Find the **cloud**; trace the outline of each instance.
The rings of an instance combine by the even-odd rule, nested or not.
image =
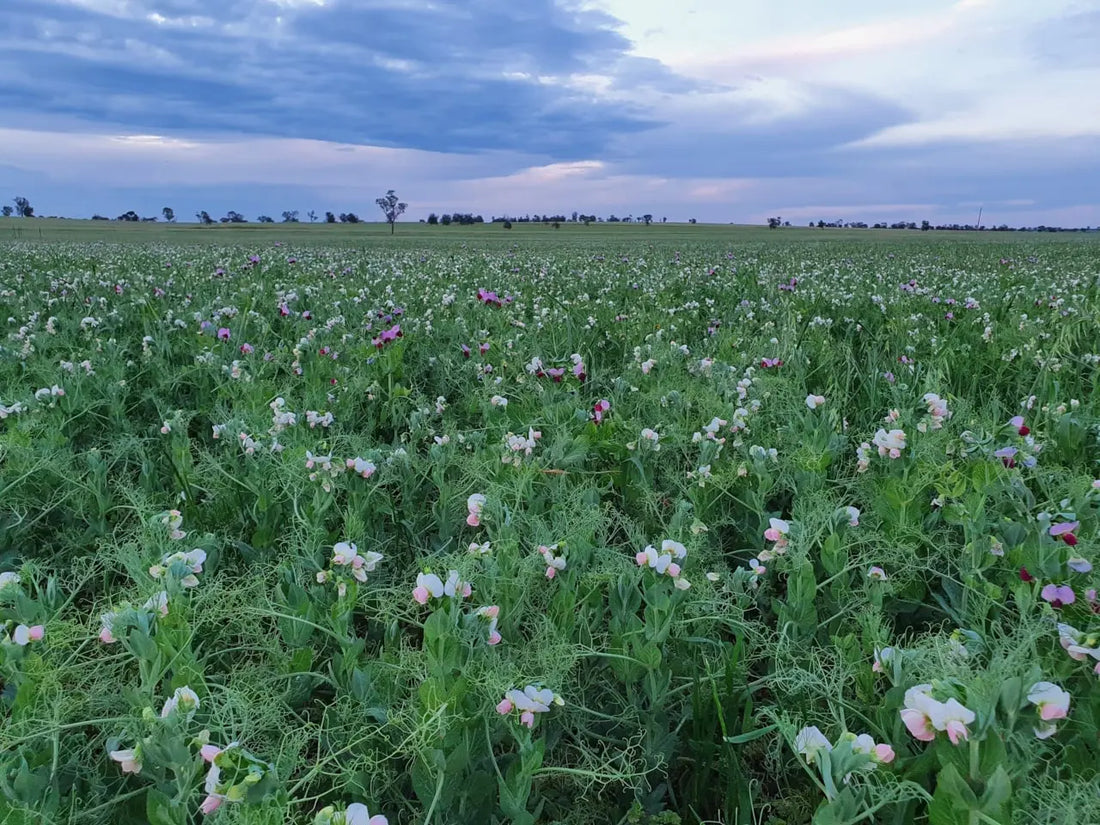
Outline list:
[[[54,0],[8,0],[0,24],[0,101],[12,126],[12,114],[31,111],[106,121],[121,120],[141,131],[178,130],[245,133],[448,151],[516,149],[572,160],[600,150],[614,135],[638,133],[661,122],[634,102],[620,98],[610,107],[585,88],[584,78],[606,78],[609,89],[621,84],[684,90],[686,82],[654,61],[628,55],[629,43],[612,29],[608,16],[543,0],[439,0],[431,3],[353,2],[349,0],[274,3],[269,0]]]

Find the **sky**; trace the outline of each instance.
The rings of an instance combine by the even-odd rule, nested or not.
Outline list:
[[[651,214],[674,221],[762,223],[775,214],[795,224],[824,220],[974,222],[981,208],[983,224],[1100,226],[1100,0],[674,0],[153,0],[1,0],[0,19],[0,201],[25,195],[40,215],[157,214],[168,205],[185,221],[201,210],[279,216],[283,210],[353,212],[370,219],[382,218],[373,200],[393,188],[409,206],[406,221],[454,211],[495,215],[535,213]]]

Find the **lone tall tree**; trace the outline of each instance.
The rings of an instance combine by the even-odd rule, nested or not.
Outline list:
[[[175,222],[175,217],[174,210],[170,207],[164,207],[162,210],[162,214],[164,218],[167,222]]]
[[[34,209],[31,205],[28,199],[22,196],[14,197],[15,212],[18,217],[33,217],[34,213]]]
[[[407,203],[401,203],[393,190],[388,190],[387,194],[383,197],[375,200],[384,213],[387,222],[391,227],[391,234],[394,233],[395,225],[397,218],[406,211]]]

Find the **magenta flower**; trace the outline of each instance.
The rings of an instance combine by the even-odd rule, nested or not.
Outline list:
[[[1009,420],[1009,425],[1016,429],[1020,436],[1025,437],[1030,434],[1030,429],[1024,425],[1024,416],[1015,416]]]
[[[602,399],[593,406],[592,420],[597,426],[602,422],[605,416],[610,410],[610,403],[606,399]]]
[[[226,341],[230,339],[231,333],[228,328],[219,328],[217,331],[217,338],[220,340]]]
[[[1076,598],[1074,591],[1070,586],[1064,585],[1055,585],[1052,583],[1044,586],[1041,591],[1041,597],[1057,609],[1075,602]]]
[[[1075,546],[1077,543],[1077,538],[1073,532],[1080,527],[1079,521],[1073,521],[1071,522],[1065,522],[1053,525],[1049,529],[1049,534],[1055,538],[1061,538],[1068,546]]]
[[[464,358],[470,358],[471,354],[470,348],[465,344],[461,344],[461,350],[463,354]]]
[[[547,368],[546,373],[552,378],[555,383],[561,383],[565,370],[562,368]]]

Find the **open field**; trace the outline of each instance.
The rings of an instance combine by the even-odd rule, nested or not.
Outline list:
[[[285,224],[210,227],[0,219],[0,823],[305,823],[366,825],[366,807],[393,825],[764,823],[768,825],[1100,823],[1100,603],[1095,572],[1100,496],[1100,236],[638,225],[462,227]]]
[[[651,225],[622,223],[564,224],[558,229],[539,223],[515,223],[509,231],[498,224],[435,226],[409,221],[398,222],[392,237],[387,223],[338,224],[308,223],[243,224],[145,223],[57,219],[0,218],[0,243],[15,241],[44,242],[210,244],[288,243],[335,246],[477,243],[506,244],[547,244],[554,246],[621,244],[770,243],[811,242],[912,243],[985,243],[1018,249],[1019,244],[1074,243],[1100,243],[1100,231],[1081,233],[1023,233],[845,229],[790,227],[774,230],[756,225],[661,223]]]

